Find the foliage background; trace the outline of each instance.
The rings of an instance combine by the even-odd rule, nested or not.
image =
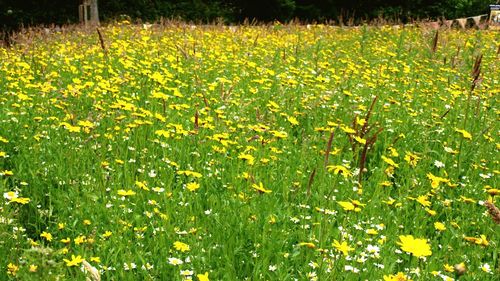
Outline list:
[[[176,18],[189,21],[200,22],[212,22],[218,20],[222,20],[227,23],[238,23],[246,19],[264,21],[286,21],[296,18],[306,22],[315,21],[338,20],[339,16],[346,18],[353,18],[359,21],[374,19],[381,16],[385,18],[401,20],[405,22],[419,18],[453,18],[487,13],[489,4],[494,4],[494,0],[388,0],[118,0],[100,0],[99,5],[101,20],[108,21],[126,15],[135,20],[152,21],[162,18]],[[73,23],[78,20],[77,8],[80,1],[76,0],[22,0],[18,1],[6,0],[0,0],[0,21],[2,28],[12,26],[46,24],[58,24]]]

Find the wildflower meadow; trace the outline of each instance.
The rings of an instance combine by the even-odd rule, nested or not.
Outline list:
[[[343,28],[324,25],[277,24],[261,26],[188,25],[180,23],[137,25],[121,22],[94,29],[76,27],[58,31],[26,30],[19,34],[19,42],[10,48],[0,48],[0,195],[0,280],[454,280],[500,280],[499,154],[500,32],[484,30],[433,30],[417,27],[371,27]]]

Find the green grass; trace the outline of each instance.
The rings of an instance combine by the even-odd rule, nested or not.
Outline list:
[[[83,280],[91,275],[63,261],[79,255],[100,271],[102,280],[184,280],[180,271],[190,269],[194,281],[207,271],[210,280],[381,280],[399,272],[414,280],[442,280],[444,275],[461,280],[494,280],[499,273],[499,229],[482,204],[498,192],[498,97],[500,86],[499,33],[484,30],[440,31],[436,53],[432,51],[433,30],[364,27],[344,29],[325,26],[154,26],[150,28],[117,24],[101,28],[107,50],[101,49],[97,33],[78,29],[54,34],[31,33],[12,49],[0,49],[0,192],[5,195],[0,204],[0,256],[0,280]],[[423,258],[404,252],[398,243],[402,234],[428,240],[432,254]],[[471,92],[473,61],[482,54],[481,81]],[[464,275],[445,269],[464,262],[467,269]],[[335,241],[348,243],[347,256],[334,246]],[[177,240],[190,246],[185,252],[174,247]],[[169,263],[169,258],[183,259],[184,263],[176,266]],[[199,189],[189,191],[187,183],[199,183]],[[447,229],[438,231],[434,223],[441,222]],[[51,242],[40,235],[44,232],[52,234]],[[432,175],[442,180],[432,186]],[[488,273],[480,268],[486,264],[492,271]],[[325,166],[325,151],[331,152]],[[266,192],[255,189],[261,184]],[[7,192],[17,192],[17,199]]]

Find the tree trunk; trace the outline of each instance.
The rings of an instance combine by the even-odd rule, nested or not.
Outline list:
[[[90,0],[90,21],[92,25],[97,25],[101,24],[99,22],[98,5],[98,1],[96,0]]]

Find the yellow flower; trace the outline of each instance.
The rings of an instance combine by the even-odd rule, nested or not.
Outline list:
[[[179,175],[183,175],[190,176],[197,178],[201,178],[202,176],[202,174],[197,172],[186,170],[182,171],[177,171],[178,176]]]
[[[311,249],[316,247],[314,243],[308,242],[301,242],[297,245],[301,246],[305,246],[309,248],[311,248]]]
[[[424,195],[420,196],[415,200],[422,205],[422,206],[427,207],[431,206],[431,202],[429,200],[428,202],[428,197],[427,195]]]
[[[429,215],[434,216],[438,213],[437,212],[431,209],[427,208],[425,208],[425,210]]]
[[[444,266],[444,270],[447,272],[454,272],[454,267],[452,265],[446,264]]]
[[[169,138],[170,136],[170,132],[163,130],[156,130],[155,133],[156,135],[166,137],[164,138]]]
[[[363,207],[367,205],[360,202],[361,201],[351,199],[351,202],[357,207]]]
[[[400,235],[399,238],[401,242],[397,242],[398,245],[400,245],[402,250],[408,253],[410,253],[417,257],[421,257],[430,256],[432,253],[431,249],[429,244],[428,244],[426,239],[416,239],[411,235]]]
[[[81,236],[76,237],[74,240],[75,245],[77,245],[85,243],[86,239],[86,236],[81,235]]]
[[[238,157],[238,159],[240,159],[244,160],[250,165],[254,165],[255,158],[251,155],[249,154],[241,153]]]
[[[340,128],[346,133],[349,134],[353,134],[357,132],[353,129],[349,127],[345,126],[341,126]]]
[[[299,125],[299,122],[298,121],[295,117],[291,116],[286,119],[293,125]]]
[[[460,129],[456,128],[455,127],[455,131],[461,134],[462,134],[462,135],[465,139],[472,140],[472,135],[470,133],[465,130]]]
[[[490,195],[494,196],[496,195],[500,195],[500,189],[492,188],[491,189],[487,189],[486,192],[487,193]]]
[[[42,237],[46,239],[46,240],[50,242],[52,239],[53,238],[51,233],[49,233],[44,231],[39,235]]]
[[[209,281],[208,274],[208,272],[203,273],[205,274],[197,274],[198,281]]]
[[[258,191],[262,193],[270,193],[273,191],[264,188],[262,182],[260,182],[259,185],[255,184],[252,185],[253,188]]]
[[[140,181],[136,181],[135,184],[139,189],[142,189],[146,191],[149,191],[149,188],[147,186],[145,181],[141,182]]]
[[[406,152],[404,159],[406,161],[411,165],[409,166],[415,167],[417,167],[416,166],[418,162],[421,158],[415,154],[414,154],[410,152]]]
[[[383,277],[384,281],[411,281],[411,279],[403,273],[401,272],[399,272],[395,275],[384,275]]]
[[[377,243],[381,245],[385,244],[386,240],[387,242],[387,237],[383,236],[383,237],[377,240]]]
[[[395,205],[393,204],[397,201],[396,200],[390,197],[389,198],[387,201],[381,201],[383,202],[390,206]]]
[[[329,172],[331,172],[333,171],[335,175],[339,174],[339,173],[343,175],[344,177],[345,178],[350,177],[352,174],[347,167],[339,165],[330,165],[326,167]]]
[[[480,235],[480,237],[479,238],[473,237],[464,237],[465,240],[469,242],[474,243],[478,245],[484,246],[488,246],[489,244],[489,243],[485,235]]]
[[[399,167],[399,165],[395,163],[392,159],[384,156],[381,156],[382,160],[391,166],[397,168]]]
[[[443,231],[447,229],[446,228],[444,224],[440,222],[435,222],[434,225],[435,229],[439,231]]]
[[[189,191],[193,192],[200,188],[200,184],[195,182],[191,182],[187,184],[186,183],[186,187]]]
[[[81,127],[77,126],[74,126],[66,122],[62,122],[61,124],[60,122],[60,126],[62,126],[70,132],[73,133],[79,133],[81,131]]]
[[[78,256],[72,255],[71,258],[71,260],[66,259],[62,259],[66,262],[66,266],[70,267],[74,266],[78,266],[79,264],[83,262],[84,259],[79,255]]]
[[[341,243],[340,243],[336,240],[334,240],[334,242],[332,245],[336,250],[342,252],[343,255],[346,256],[347,256],[349,252],[354,250],[355,249],[351,247],[346,243],[348,242],[344,241]]]
[[[390,147],[387,149],[391,152],[391,156],[394,157],[398,157],[399,155],[399,154],[395,148],[394,147]]]
[[[36,272],[38,268],[38,266],[33,264],[29,266],[29,272]]]
[[[17,197],[10,199],[10,202],[22,204],[22,205],[26,204],[30,202],[30,198]]]
[[[125,197],[128,196],[132,196],[136,194],[134,191],[130,190],[118,190],[118,195]]]
[[[186,252],[190,250],[190,249],[189,245],[186,244],[182,242],[178,241],[177,241],[173,243],[174,247],[177,251]]]
[[[363,118],[356,117],[356,123],[361,126],[364,126],[366,124],[366,120]]]
[[[366,204],[363,204],[357,200],[351,200],[351,202],[342,201],[336,202],[346,211],[351,211],[360,212],[362,207],[366,206]]]
[[[392,183],[388,181],[385,181],[378,184],[381,186],[388,187],[392,186]]]
[[[342,201],[338,201],[340,202],[336,202],[346,211],[350,211],[355,209],[354,203],[353,205],[351,202]]]
[[[9,275],[16,276],[17,272],[18,270],[19,272],[19,266],[15,265],[16,264],[9,263],[7,266],[7,274]]]
[[[71,241],[72,240],[68,237],[66,238],[60,240],[60,241],[65,244],[69,244]]]
[[[277,223],[276,222],[276,217],[273,215],[272,214],[269,218],[268,223],[273,224]]]
[[[436,188],[438,187],[440,183],[449,183],[449,180],[444,178],[438,177],[432,174],[433,173],[428,173],[427,176],[427,178],[431,180],[431,186],[432,188]]]
[[[9,170],[5,170],[0,172],[0,176],[4,175],[5,176],[12,176],[14,175],[13,171]]]
[[[460,198],[461,201],[465,203],[471,203],[475,204],[477,202],[474,199],[468,198],[464,196],[461,195]]]
[[[366,144],[366,139],[360,138],[362,137],[354,136],[354,138],[358,143],[362,144]]]
[[[87,120],[83,121],[78,121],[77,125],[78,124],[80,126],[87,128],[93,128],[94,126],[94,124],[90,121]]]

